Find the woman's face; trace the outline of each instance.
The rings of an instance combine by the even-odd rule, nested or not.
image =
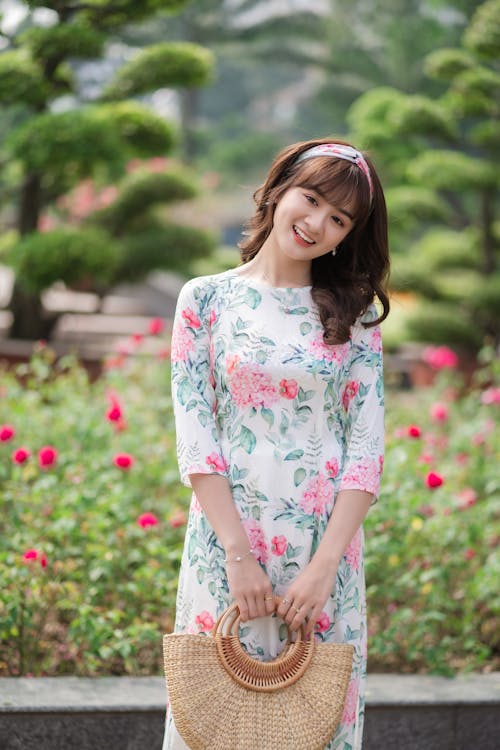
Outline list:
[[[330,204],[321,194],[312,189],[297,186],[288,189],[278,201],[274,212],[273,227],[267,241],[274,245],[276,249],[292,258],[299,260],[311,260],[331,251],[344,239],[354,226],[354,221],[348,207]]]

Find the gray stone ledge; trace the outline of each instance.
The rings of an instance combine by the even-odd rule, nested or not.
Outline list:
[[[47,712],[144,711],[164,711],[166,694],[163,677],[98,677],[94,678],[66,677],[52,677],[34,678],[22,677],[18,678],[0,678],[0,712]],[[367,707],[389,708],[399,706],[417,707],[448,706],[475,706],[500,705],[500,672],[488,674],[461,675],[454,678],[424,675],[368,674],[366,697]]]

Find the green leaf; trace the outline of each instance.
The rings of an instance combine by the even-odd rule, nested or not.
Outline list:
[[[249,429],[243,425],[242,425],[239,438],[239,443],[242,448],[249,454],[253,452],[256,446],[256,438],[253,432]]]
[[[304,455],[304,451],[301,449],[297,449],[287,454],[284,458],[285,461],[297,460],[301,458]]]
[[[272,410],[262,406],[261,411],[261,415],[267,423],[268,423],[270,427],[272,427],[274,423],[274,414]]]
[[[302,336],[306,335],[312,330],[312,326],[311,323],[305,321],[300,324],[300,332]]]
[[[306,470],[302,468],[298,468],[294,473],[294,483],[297,488],[304,480],[306,476]]]

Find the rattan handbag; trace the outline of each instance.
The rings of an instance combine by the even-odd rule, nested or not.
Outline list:
[[[288,630],[288,644],[274,661],[262,662],[249,657],[238,638],[239,618],[238,606],[234,603],[220,617],[213,630],[213,637],[195,634],[170,634],[163,637],[164,664],[169,700],[176,729],[191,750],[318,750],[322,750],[332,737],[341,719],[353,662],[353,646],[348,644],[316,644],[313,639],[305,641],[301,629],[293,641]],[[275,598],[276,609],[280,600]]]

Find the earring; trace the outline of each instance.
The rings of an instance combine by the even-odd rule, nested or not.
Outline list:
[[[336,247],[331,250],[331,255],[334,256],[336,255],[337,251],[337,247]]]

